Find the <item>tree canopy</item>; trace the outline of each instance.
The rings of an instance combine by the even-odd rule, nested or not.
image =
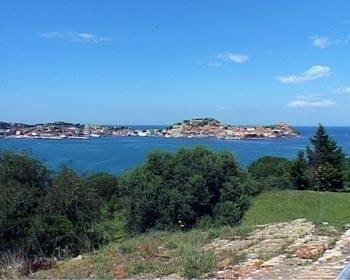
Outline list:
[[[225,152],[214,152],[202,147],[192,149],[181,149],[174,154],[159,152],[151,153],[145,164],[122,178],[120,184],[120,188],[126,195],[124,201],[129,227],[136,232],[143,232],[151,228],[189,228],[195,225],[203,216],[213,217],[224,212],[224,207],[229,207],[233,217],[235,210],[239,212],[235,219],[229,218],[229,223],[236,223],[240,220],[243,210],[248,203],[243,189],[241,185],[240,176],[242,172],[231,153]]]
[[[317,131],[310,141],[312,146],[307,148],[307,156],[309,161],[309,165],[311,177],[311,183],[314,189],[323,191],[327,190],[332,191],[342,190],[344,188],[343,183],[343,167],[345,155],[342,150],[332,138],[326,133],[325,128],[320,124]]]

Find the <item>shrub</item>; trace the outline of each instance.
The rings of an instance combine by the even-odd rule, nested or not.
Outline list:
[[[55,215],[51,213],[42,213],[33,218],[32,225],[29,231],[29,237],[27,242],[26,251],[31,254],[34,255],[50,256],[53,255],[57,256],[61,255],[63,251],[68,250],[72,251],[73,244],[78,243],[79,239],[79,234],[75,231],[74,224],[67,219],[67,217],[60,215]]]
[[[86,185],[84,181],[78,175],[64,166],[57,175],[53,179],[48,188],[48,193],[43,200],[40,210],[35,219],[34,227],[32,236],[34,236],[45,245],[45,254],[53,254],[64,247],[70,254],[77,254],[85,250],[90,249],[91,245],[90,239],[88,235],[88,231],[92,224],[100,220],[101,214],[102,201],[94,191]],[[42,248],[39,248],[43,245],[37,246],[33,245],[34,252],[41,252]]]
[[[255,179],[260,182],[254,186],[259,189],[259,185],[261,190],[266,189],[286,189],[293,188],[290,174],[292,163],[288,159],[276,157],[269,156],[265,156],[255,161],[248,167],[248,171],[251,176]]]
[[[22,252],[28,257],[32,258],[36,256],[60,256],[70,254],[76,254],[100,245],[105,238],[97,237],[102,233],[91,229],[92,225],[96,225],[104,218],[109,217],[108,212],[112,210],[108,208],[109,202],[117,189],[117,181],[115,177],[107,174],[97,174],[85,180],[68,168],[63,167],[57,175],[52,175],[41,162],[26,154],[10,152],[0,154],[0,255],[7,251],[16,252]],[[101,207],[105,205],[105,210],[102,214]],[[107,224],[102,227],[107,228]]]
[[[288,159],[276,157],[269,156],[265,156],[265,157],[260,158],[252,163],[248,168],[249,173],[255,178],[260,179],[266,178],[271,176],[276,177],[281,177],[289,173],[291,165],[291,163]]]
[[[118,181],[117,177],[114,176],[106,173],[97,173],[88,178],[87,182],[87,186],[92,189],[92,190],[97,196],[105,201],[109,201],[113,196],[116,193],[118,185]]]
[[[46,193],[50,179],[49,172],[40,162],[25,154],[18,154],[11,152],[0,154],[0,243],[0,251],[10,250],[13,251],[20,251],[24,246],[28,237],[29,230],[31,226],[31,218],[36,213],[41,202]]]
[[[126,196],[123,198],[128,227],[135,232],[143,232],[151,228],[169,229],[184,228],[191,228],[202,216],[215,216],[215,211],[222,214],[224,210],[216,211],[215,206],[230,200],[232,204],[221,204],[220,209],[227,207],[241,211],[242,204],[239,199],[244,199],[239,195],[234,195],[234,187],[239,194],[245,190],[240,187],[240,181],[233,178],[241,178],[242,172],[234,159],[232,154],[227,152],[212,152],[202,147],[192,149],[182,149],[174,154],[159,152],[152,153],[148,158],[145,164],[122,178],[120,182],[120,189]],[[241,215],[237,214],[236,218],[230,220],[230,222],[238,222]],[[231,185],[224,185],[230,182]]]

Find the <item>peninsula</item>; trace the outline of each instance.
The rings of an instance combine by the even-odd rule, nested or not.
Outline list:
[[[6,138],[43,139],[54,139],[58,140],[65,139],[86,139],[94,137],[104,137],[108,136],[123,137],[131,136],[146,137],[170,137],[177,138],[181,137],[186,138],[214,137],[220,139],[258,139],[288,137],[296,137],[298,134],[290,125],[283,123],[276,124],[268,126],[235,126],[223,123],[213,118],[197,118],[189,120],[185,120],[162,129],[156,128],[142,129],[138,129],[126,126],[97,125],[81,124],[76,124],[64,122],[58,122],[42,124],[34,124],[32,125],[20,123],[12,123],[0,122],[0,137]]]

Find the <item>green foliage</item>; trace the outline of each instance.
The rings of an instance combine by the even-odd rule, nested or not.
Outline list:
[[[77,232],[75,231],[74,224],[66,217],[58,214],[56,215],[52,213],[42,213],[35,216],[32,221],[32,225],[29,230],[29,234],[25,250],[30,253],[35,255],[39,254],[43,256],[52,256],[50,255],[60,256],[68,254],[68,246],[71,252],[72,251],[71,247],[78,243],[80,238]]]
[[[215,205],[214,212],[214,218],[222,223],[231,225],[239,223],[244,213],[248,209],[249,203],[249,198],[244,186],[241,183],[238,177],[230,177],[228,182],[224,183],[224,184],[221,190],[221,194],[220,201]]]
[[[20,250],[24,245],[28,236],[28,232],[31,225],[31,218],[36,212],[38,206],[46,193],[46,188],[49,182],[49,171],[38,161],[24,154],[17,154],[10,152],[0,154],[0,242],[0,251],[11,250]]]
[[[117,243],[123,241],[128,235],[128,234],[125,222],[125,218],[120,215],[116,215],[110,219],[105,219],[95,224],[89,229],[88,233],[89,237],[92,247],[99,247],[100,245],[104,245],[112,242]]]
[[[255,179],[259,181],[259,183],[255,183],[254,187],[261,190],[266,189],[288,189],[293,188],[291,181],[290,172],[292,164],[288,159],[280,158],[279,157],[265,156],[255,161],[248,167],[248,171],[251,176]]]
[[[43,208],[45,212],[51,212],[56,214],[65,216],[80,229],[84,229],[86,225],[95,221],[98,217],[100,212],[95,209],[100,209],[102,205],[101,201],[96,193],[92,189],[88,188],[83,180],[73,171],[65,167],[63,167],[56,177],[55,176],[52,183],[48,188],[48,194],[44,203],[44,207],[47,207],[48,209]]]
[[[311,140],[312,148],[307,147],[307,156],[309,160],[309,171],[310,169],[312,187],[317,190],[324,191],[326,190],[331,191],[338,191],[344,189],[343,182],[343,166],[345,155],[335,141],[328,136],[323,126],[320,124],[316,133]]]
[[[65,167],[63,167],[61,171],[53,178],[52,182],[47,188],[47,194],[44,198],[34,218],[34,222],[30,232],[32,232],[28,241],[32,253],[40,252],[44,255],[56,255],[63,251],[67,254],[76,254],[91,247],[91,243],[88,234],[88,228],[100,218],[100,209],[102,205],[97,193],[93,192],[77,174]]]
[[[303,151],[300,151],[297,157],[293,162],[291,166],[291,175],[293,183],[296,188],[300,190],[305,190],[309,188],[309,180],[307,172],[308,163],[306,159]]]
[[[344,163],[344,188],[346,191],[350,191],[350,159],[347,159]]]
[[[91,229],[95,225],[101,223],[101,227],[107,231],[116,229],[106,222],[102,225],[102,219],[108,215],[102,215],[102,207],[108,204],[117,189],[117,181],[115,177],[107,174],[97,174],[91,177],[87,181],[71,170],[65,167],[56,175],[51,174],[42,163],[26,154],[6,152],[0,155],[0,253],[7,251],[20,251],[29,256],[62,256],[74,254],[99,246],[107,239],[106,234],[101,238],[101,231]],[[105,212],[109,212],[108,206]],[[114,220],[114,224],[118,223]]]
[[[25,184],[32,190],[36,191],[36,195],[40,195],[44,192],[44,187],[48,185],[50,177],[49,170],[39,161],[24,153],[5,152],[0,154],[0,184],[13,183],[17,182],[24,185]]]
[[[87,183],[88,187],[92,189],[99,197],[105,201],[109,201],[113,196],[116,193],[118,185],[118,181],[117,177],[114,176],[106,173],[96,173],[98,174],[93,174],[89,179],[88,177]]]
[[[217,213],[223,213],[223,208],[238,212],[231,215],[236,216],[228,222],[238,222],[243,211],[241,207],[246,207],[247,196],[235,195],[231,188],[236,188],[239,194],[243,193],[244,189],[240,187],[239,178],[242,172],[236,163],[231,153],[225,152],[214,153],[202,147],[191,149],[182,149],[174,154],[159,152],[155,152],[150,155],[144,165],[123,177],[120,182],[120,189],[125,194],[124,203],[128,227],[135,232],[143,232],[151,228],[189,228],[196,224],[199,219],[204,216],[213,216]],[[215,205],[220,205],[219,210],[215,210]],[[231,180],[236,180],[233,185]],[[230,182],[230,186],[225,184]]]

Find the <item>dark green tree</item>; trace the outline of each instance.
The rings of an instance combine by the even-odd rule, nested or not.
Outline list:
[[[168,229],[183,228],[191,228],[203,217],[218,217],[218,215],[226,215],[225,222],[232,223],[237,223],[240,219],[244,210],[244,200],[247,196],[239,196],[245,189],[233,182],[235,178],[241,178],[242,172],[232,154],[228,152],[214,152],[202,147],[197,147],[192,149],[181,149],[174,154],[161,152],[155,152],[150,155],[144,165],[122,177],[119,187],[124,196],[123,203],[129,229],[135,232],[143,232],[152,228]]]
[[[326,133],[325,128],[320,124],[316,133],[311,139],[312,147],[307,146],[307,155],[309,162],[309,166],[311,174],[311,182],[314,188],[314,189],[322,191],[338,191],[344,189],[343,182],[343,167],[345,155],[342,150],[332,138]]]
[[[89,177],[87,181],[87,185],[97,196],[105,201],[109,201],[117,191],[118,181],[117,177],[107,173],[97,173]]]
[[[252,163],[248,168],[249,175],[254,179],[259,181],[263,186],[259,189],[288,189],[292,188],[290,173],[291,163],[288,159],[277,157],[269,156],[265,156],[260,158]]]
[[[31,220],[32,216],[35,215],[39,208],[42,200],[47,192],[47,187],[50,181],[50,173],[42,163],[26,154],[10,152],[0,153],[0,250],[21,250],[25,247],[30,229],[32,225]]]
[[[246,187],[241,181],[239,177],[231,177],[223,186],[221,192],[220,201],[215,205],[214,214],[215,214],[214,218],[220,221],[224,224],[230,224],[228,225],[236,224],[242,219],[244,212],[248,209],[249,205],[249,199],[247,190],[244,188]]]
[[[298,154],[297,158],[292,162],[291,169],[291,175],[294,186],[299,190],[305,190],[309,188],[309,181],[307,171],[308,166],[308,162],[306,158],[305,159],[305,155],[304,151],[300,151]]]
[[[101,215],[100,211],[103,201],[93,189],[88,187],[84,180],[77,174],[64,166],[57,175],[53,177],[52,181],[47,189],[47,194],[41,204],[40,209],[32,219],[33,226],[30,231],[30,237],[27,242],[28,250],[33,254],[56,255],[63,252],[66,254],[77,254],[85,250],[90,249],[90,238],[88,234],[91,225],[99,221]]]
[[[349,158],[347,159],[346,160],[344,164],[344,188],[348,191],[350,191],[350,160]]]

